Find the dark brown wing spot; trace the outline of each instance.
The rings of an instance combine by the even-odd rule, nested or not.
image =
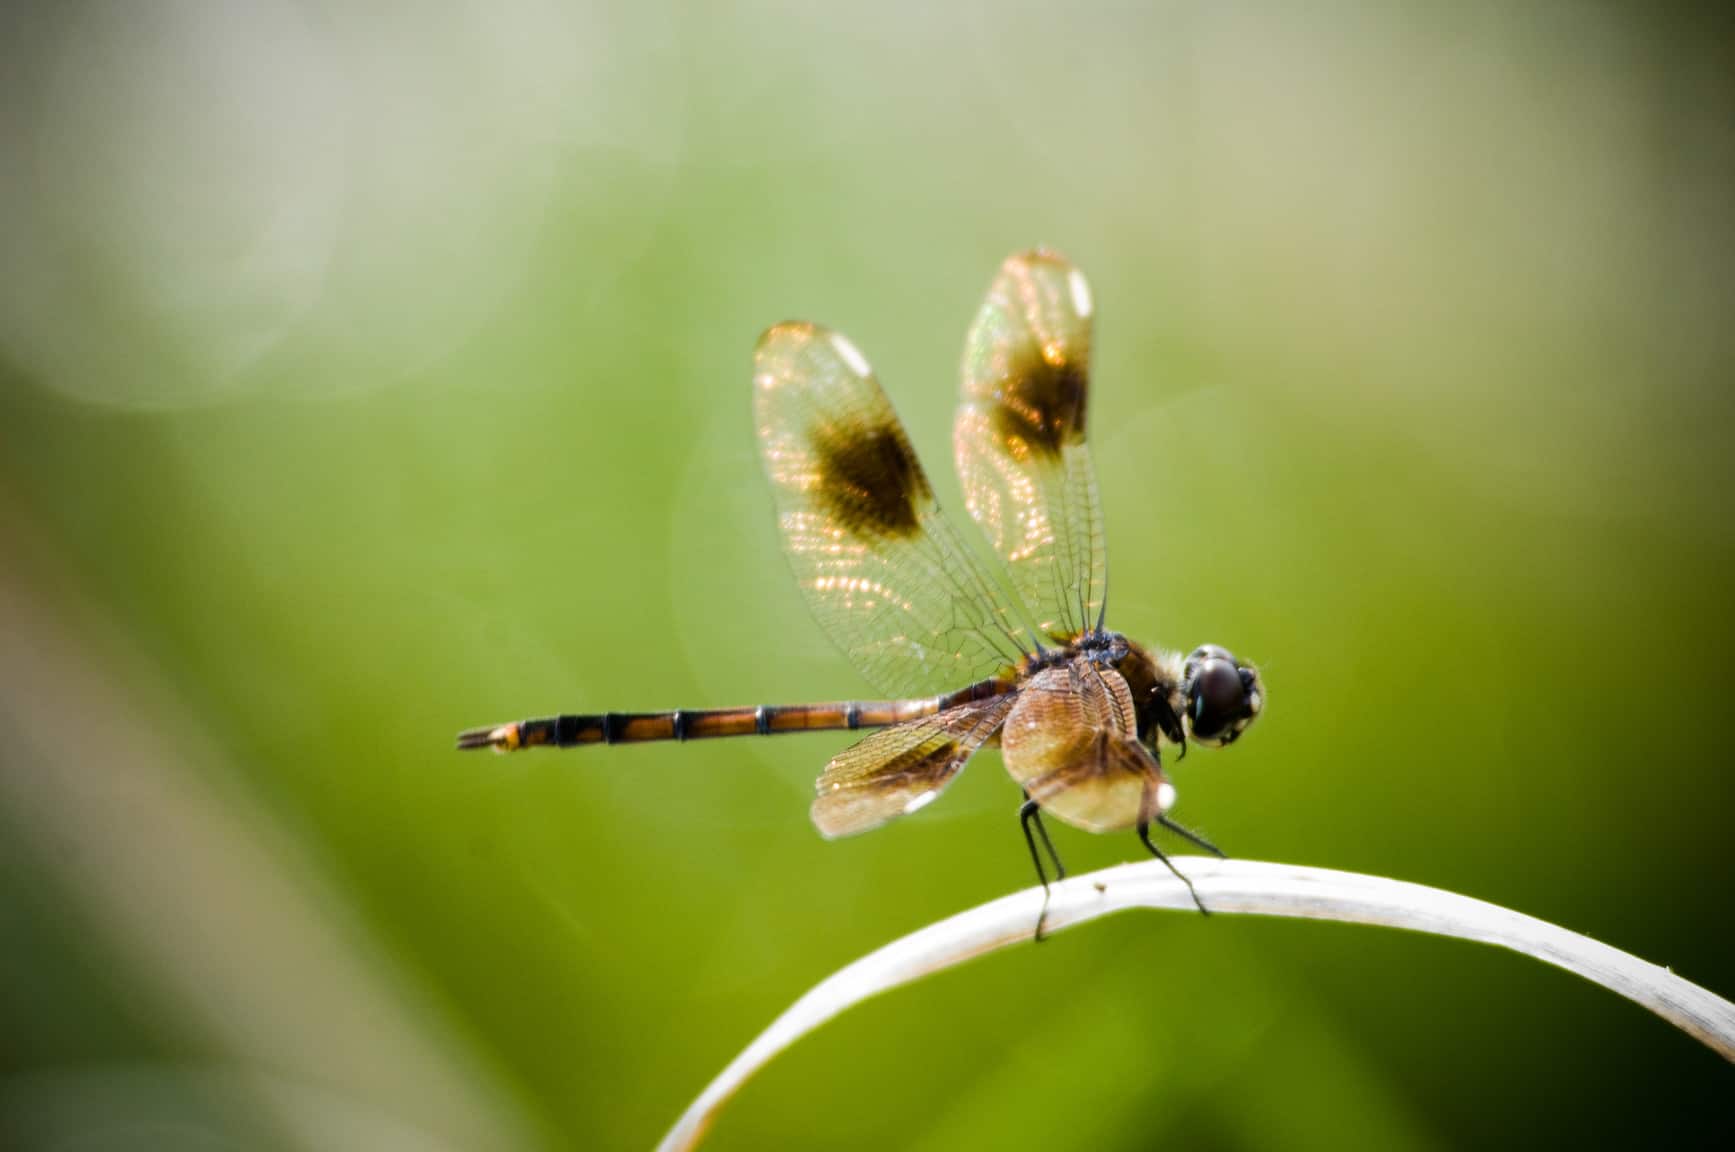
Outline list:
[[[821,426],[810,436],[817,465],[815,501],[839,527],[860,538],[905,538],[919,532],[921,505],[931,498],[931,489],[910,444],[899,427],[893,424],[871,429]]]
[[[1057,457],[1065,445],[1080,443],[1084,440],[1088,381],[1085,366],[1062,354],[1047,358],[1035,349],[1033,353],[1019,362],[1001,392],[995,414],[996,429],[1004,436],[1022,438],[1036,456]]]

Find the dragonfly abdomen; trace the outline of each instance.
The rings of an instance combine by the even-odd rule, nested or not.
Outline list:
[[[935,713],[945,698],[888,701],[861,701],[775,706],[768,705],[715,709],[682,709],[642,713],[613,712],[586,714],[567,714],[466,731],[458,736],[458,749],[491,747],[502,752],[541,746],[565,748],[597,744],[607,745],[664,741],[676,741],[812,731],[876,729]]]
[[[998,678],[985,680],[944,696],[898,700],[852,701],[794,705],[767,705],[714,709],[681,709],[639,713],[614,712],[561,715],[469,730],[458,735],[458,749],[493,748],[502,752],[534,747],[571,747],[819,731],[877,729],[928,716],[956,705],[1001,694],[1012,687],[1011,682]]]

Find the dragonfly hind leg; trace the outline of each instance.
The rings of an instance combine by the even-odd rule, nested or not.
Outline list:
[[[1025,792],[1024,801],[1019,810],[1021,825],[1033,863],[1044,892],[1043,904],[1037,920],[1034,936],[1035,941],[1039,943],[1044,939],[1044,926],[1050,898],[1050,882],[1037,846],[1039,837],[1054,868],[1056,881],[1065,879],[1066,871],[1053,846],[1041,817],[1040,805]]]
[[[1185,884],[1199,912],[1203,915],[1209,915],[1209,911],[1202,902],[1191,880],[1177,868],[1169,858],[1150,839],[1150,821],[1141,821],[1137,826],[1137,833],[1144,846],[1178,878]],[[1160,814],[1156,819],[1162,826],[1171,830],[1220,857],[1225,855],[1202,837],[1170,821]]]

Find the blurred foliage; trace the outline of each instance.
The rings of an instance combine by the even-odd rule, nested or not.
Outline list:
[[[1734,637],[1735,83],[1727,9],[1573,4],[1022,6],[367,6],[250,4],[13,5],[1,19],[0,493],[7,587],[136,713],[172,767],[269,830],[270,853],[365,954],[383,992],[528,1145],[645,1147],[735,1050],[814,980],[902,932],[1030,882],[1011,785],[986,753],[934,808],[866,838],[825,844],[804,818],[811,778],[842,737],[481,758],[447,751],[459,727],[557,711],[844,699],[866,690],[807,619],[780,557],[751,437],[748,353],[763,326],[797,315],[845,329],[869,356],[953,505],[947,440],[963,331],[1001,256],[1039,242],[1060,247],[1090,274],[1099,310],[1092,421],[1115,578],[1114,627],[1162,646],[1222,642],[1263,665],[1272,706],[1244,743],[1179,766],[1180,816],[1238,855],[1383,873],[1477,895],[1579,930],[1735,994],[1726,654]],[[1249,1148],[1715,1144],[1732,1136],[1729,1068],[1639,1009],[1544,967],[1454,944],[1340,927],[1150,916],[1108,923],[986,960],[860,1009],[791,1051],[723,1115],[712,1147]],[[230,1006],[164,993],[145,914],[117,923],[91,884],[157,894],[149,873],[115,874],[77,806],[48,823],[15,802],[27,785],[82,768],[78,802],[123,818],[141,775],[126,753],[93,762],[42,724],[0,753],[15,786],[0,794],[0,1129],[24,1147],[250,1146],[333,1146],[286,1122],[300,1107],[392,1111],[417,1146],[465,1143],[407,1096],[199,1023]],[[222,867],[182,877],[178,924],[228,906],[188,947],[221,971],[238,940],[274,941],[275,901],[229,901]],[[107,732],[111,707],[36,679],[40,650],[7,642],[6,722],[16,730],[53,713]],[[303,985],[244,978],[231,993],[349,1045],[378,1023]],[[1137,841],[1059,834],[1075,871],[1139,856]],[[153,823],[125,820],[149,860]]]

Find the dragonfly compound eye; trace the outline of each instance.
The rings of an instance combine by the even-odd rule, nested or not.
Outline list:
[[[1233,742],[1245,730],[1262,708],[1264,692],[1256,669],[1238,663],[1232,654],[1217,646],[1205,646],[1195,651],[1187,660],[1187,717],[1192,739],[1210,746],[1222,746]]]

